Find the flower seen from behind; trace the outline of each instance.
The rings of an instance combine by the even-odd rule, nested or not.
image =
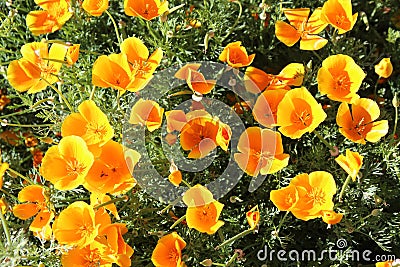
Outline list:
[[[363,156],[361,156],[358,152],[354,152],[348,149],[346,149],[346,154],[344,155],[339,155],[335,160],[345,171],[349,175],[351,176],[353,181],[356,181],[357,176],[359,171],[360,170],[363,163]]]
[[[393,71],[393,66],[390,60],[390,58],[384,58],[374,67],[375,69],[375,73],[376,73],[381,77],[385,78],[389,78],[391,75]]]

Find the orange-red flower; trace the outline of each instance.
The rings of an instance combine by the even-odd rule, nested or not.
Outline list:
[[[250,229],[255,229],[259,223],[260,219],[260,213],[258,207],[258,205],[256,205],[249,211],[246,214],[247,221],[250,226]]]
[[[277,38],[287,46],[293,46],[300,39],[300,50],[316,50],[320,49],[327,44],[327,40],[317,35],[319,33],[324,30],[327,25],[328,24],[320,20],[321,12],[321,8],[317,8],[312,14],[309,19],[310,8],[298,8],[294,9],[284,8],[283,11],[290,24],[282,21],[277,21],[275,24],[275,33]]]
[[[357,93],[366,75],[361,68],[356,64],[352,58],[346,55],[339,54],[337,55],[333,55],[327,58],[322,62],[322,66],[319,70],[317,75],[318,87],[321,95],[326,95],[332,100],[350,103],[354,102],[358,97]]]
[[[58,145],[50,147],[46,153],[42,161],[42,165],[39,170],[42,176],[47,180],[54,184],[54,188],[61,190],[69,190],[77,187],[83,184],[84,180],[92,165],[94,160],[94,156],[89,150],[84,140],[78,136],[68,136],[63,138],[62,138]]]
[[[35,1],[43,10],[32,11],[27,14],[26,20],[26,24],[30,31],[35,35],[50,33],[54,32],[58,30],[71,18],[73,14],[70,10],[69,0],[58,0],[56,1]]]
[[[159,16],[165,12],[168,11],[168,1],[152,0],[124,0],[124,10],[126,15],[131,16],[136,16],[142,18],[146,20],[151,20]]]
[[[101,16],[104,11],[108,8],[109,2],[108,0],[84,0],[82,4],[82,8],[88,13],[92,16]]]
[[[59,243],[72,246],[77,246],[78,248],[82,248],[88,245],[93,242],[98,234],[98,230],[99,226],[95,224],[95,213],[93,207],[82,201],[78,201],[71,204],[65,209],[61,211],[59,215],[55,220],[53,224],[53,230],[55,238]]]
[[[352,29],[357,19],[358,13],[352,14],[352,5],[351,0],[327,0],[324,4],[322,8],[321,15],[321,20],[332,25],[334,28],[338,29],[338,34],[342,34]]]
[[[256,177],[259,174],[264,175],[274,173],[287,166],[289,158],[288,154],[283,153],[282,139],[280,134],[269,129],[262,129],[258,127],[251,127],[246,129],[244,133],[240,136],[238,144],[238,151],[241,153],[235,153],[234,157],[239,167],[249,175]]]
[[[339,131],[347,138],[357,143],[365,144],[367,140],[368,142],[377,142],[388,133],[388,121],[384,120],[376,121],[380,114],[379,105],[371,99],[361,98],[354,101],[351,107],[351,111],[348,103],[343,103],[339,106],[336,118],[336,121],[339,127]]]
[[[258,97],[256,102],[252,110],[254,118],[257,122],[266,127],[271,128],[276,124],[277,120],[277,112],[278,106],[284,96],[288,91],[284,89],[277,89],[273,90],[266,90]]]
[[[230,66],[234,68],[244,67],[250,65],[254,59],[255,55],[256,54],[248,55],[246,49],[242,46],[241,45],[241,41],[237,41],[235,42],[229,43],[224,49],[220,55],[219,58],[222,62],[225,62]]]
[[[163,236],[158,242],[154,250],[153,251],[151,259],[153,264],[157,267],[179,267],[186,266],[182,260],[182,250],[186,247],[186,243],[175,231],[173,233]]]
[[[86,189],[93,193],[99,193],[103,194],[107,193],[114,194],[121,194],[126,192],[136,185],[136,181],[128,168],[124,155],[124,150],[122,145],[114,141],[111,140],[102,147],[100,155],[94,162],[86,176],[83,184]],[[140,156],[138,152],[131,150],[130,153],[130,159],[133,168],[139,160]]]
[[[326,223],[330,225],[333,225],[338,223],[342,220],[343,216],[343,214],[341,213],[337,213],[331,210],[325,210],[321,211],[322,216],[322,220]]]
[[[61,132],[63,137],[74,135],[82,137],[83,139],[91,150],[95,146],[102,146],[110,140],[114,135],[114,131],[110,124],[106,115],[97,106],[94,101],[90,100],[84,100],[78,107],[79,113],[73,113],[67,116],[64,121],[61,128]]]
[[[375,69],[375,73],[376,73],[381,77],[385,78],[389,78],[391,75],[393,71],[393,66],[390,60],[390,58],[384,58],[374,67]]]
[[[279,131],[284,135],[293,139],[300,138],[305,132],[312,132],[320,123],[324,121],[327,115],[326,114],[320,105],[306,88],[302,87],[300,88],[293,89],[287,92],[279,104],[277,112],[277,125],[279,125]]]
[[[349,149],[346,149],[346,155],[339,155],[335,160],[352,178],[353,181],[355,181],[358,173],[361,168],[363,161],[363,156],[362,156],[357,152],[350,151]]]
[[[22,58],[11,62],[8,67],[7,72],[7,78],[9,82],[17,91],[22,92],[28,91],[28,93],[35,93],[44,90],[48,85],[48,83],[52,84],[59,81],[58,74],[63,64],[58,61],[63,61],[67,51],[66,46],[55,43],[50,47],[49,51],[46,42],[35,42],[26,44],[21,47]]]
[[[150,100],[145,100],[141,98],[134,105],[131,110],[129,121],[129,123],[135,125],[139,124],[147,127],[147,129],[151,132],[161,127],[164,110],[165,109],[161,108],[157,102]]]

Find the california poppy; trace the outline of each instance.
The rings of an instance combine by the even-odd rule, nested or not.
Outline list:
[[[79,55],[80,44],[73,44],[68,47],[66,55],[66,60],[69,66],[73,66],[72,65],[77,62]]]
[[[389,78],[391,75],[393,71],[393,66],[390,60],[390,58],[383,58],[374,68],[376,73],[381,77],[385,78]]]
[[[111,197],[108,195],[100,193],[93,193],[93,191],[90,195],[90,205],[94,207],[101,205],[107,202],[111,201]],[[114,203],[110,203],[110,204],[100,207],[103,208],[111,212],[116,219],[119,220],[120,218],[116,207]]]
[[[108,267],[112,267],[112,258],[108,256],[109,250],[107,244],[104,244],[98,241],[94,241],[82,248],[75,247],[62,254],[61,258],[61,262],[62,266],[93,266]]]
[[[214,199],[212,193],[205,187],[199,184],[197,184],[186,191],[182,199],[185,204],[189,207],[203,206],[210,203],[214,201]]]
[[[276,190],[272,190],[270,193],[270,199],[279,210],[284,211],[291,211],[296,205],[299,199],[299,194],[295,185],[290,185],[283,188]]]
[[[388,133],[388,121],[384,120],[376,121],[380,114],[379,105],[371,99],[361,98],[354,101],[351,107],[351,111],[348,103],[343,103],[339,106],[336,118],[336,121],[339,127],[339,131],[347,138],[354,142],[364,144],[368,141],[371,142],[377,142]]]
[[[266,90],[259,95],[252,111],[255,120],[262,125],[269,128],[273,127],[277,121],[277,112],[278,106],[284,96],[288,91],[283,89],[278,89],[274,90]]]
[[[131,16],[136,16],[142,18],[146,20],[151,20],[159,16],[165,12],[168,11],[168,1],[152,0],[124,0],[124,10],[126,15]]]
[[[37,35],[55,32],[61,28],[72,16],[74,14],[70,10],[70,6],[69,1],[65,0],[60,0],[56,1],[42,1],[44,2],[34,1],[39,2],[38,5],[44,10],[30,11],[26,17],[26,24],[29,29],[33,35]]]
[[[51,45],[50,50],[48,50],[48,45],[44,42],[35,42],[26,44],[21,47],[22,59],[12,61],[9,65],[7,71],[7,78],[9,82],[17,91],[22,92],[35,93],[44,90],[48,85],[48,83],[52,84],[59,81],[57,76],[61,68],[63,59],[64,60],[67,50],[66,46],[55,43]]]
[[[220,55],[219,58],[220,61],[225,62],[230,66],[234,68],[244,67],[249,65],[253,62],[255,55],[256,54],[248,55],[246,49],[242,46],[241,45],[241,41],[237,41],[235,42],[229,43],[224,49]]]
[[[181,130],[187,122],[187,120],[185,112],[182,110],[171,110],[165,112],[165,115],[167,123],[167,132],[170,133],[174,131],[181,131]]]
[[[92,16],[101,16],[104,11],[108,8],[109,2],[108,0],[84,0],[82,4],[82,8],[88,13]]]
[[[290,26],[288,23],[281,21],[277,21],[275,24],[275,33],[277,38],[287,46],[293,46],[300,39],[300,50],[316,50],[320,49],[327,44],[327,40],[317,35],[319,33],[324,30],[327,25],[328,24],[320,20],[321,12],[321,8],[316,8],[309,19],[310,8],[302,8],[290,9],[286,8],[282,10],[290,23]]]
[[[47,180],[54,184],[54,187],[59,190],[69,190],[77,187],[82,184],[94,161],[94,156],[89,150],[84,140],[78,136],[68,136],[63,138],[62,138],[58,145],[50,147],[46,153],[42,161],[42,165],[39,170],[42,176]]]
[[[5,198],[0,198],[0,212],[3,214],[5,214],[7,210],[7,204],[4,199]]]
[[[330,225],[333,225],[338,223],[342,220],[343,216],[343,214],[341,213],[337,213],[331,210],[325,210],[321,211],[322,216],[322,220],[326,223]]]
[[[99,193],[103,194],[107,193],[114,194],[121,194],[129,190],[136,185],[136,181],[132,175],[125,160],[124,153],[124,149],[122,145],[112,140],[111,140],[102,147],[101,152],[98,158],[96,158],[91,167],[84,180],[83,186],[92,193]],[[130,164],[134,167],[140,158],[140,154],[132,149],[131,151]]]
[[[375,266],[378,267],[392,267],[393,265],[392,266],[393,261],[387,261],[383,262],[377,262]]]
[[[134,104],[131,110],[129,121],[129,123],[135,125],[139,124],[147,127],[147,129],[151,132],[161,127],[164,110],[165,109],[161,108],[157,102],[150,100],[145,100],[141,98]]]
[[[238,144],[238,151],[241,153],[235,153],[234,158],[240,168],[246,172],[247,174],[255,177],[259,174],[264,175],[274,173],[288,165],[289,155],[283,153],[283,149],[281,135],[277,132],[267,129],[262,129],[258,127],[250,127],[245,130],[245,132],[240,136]]]
[[[172,162],[169,170],[170,172],[169,177],[168,175],[168,180],[175,186],[179,186],[182,181],[182,174],[181,172],[176,165]]]
[[[324,4],[322,8],[321,15],[321,20],[332,25],[334,28],[338,29],[338,34],[342,34],[352,29],[357,19],[358,13],[352,14],[352,5],[351,0],[327,0]]]
[[[175,73],[174,77],[178,78],[179,79],[186,80],[187,84],[192,91],[202,95],[209,93],[215,87],[216,81],[214,80],[206,80],[203,74],[199,71],[197,70],[199,69],[201,65],[196,63],[189,63],[191,64],[187,64],[181,68]]]
[[[224,205],[219,202],[215,200],[215,201],[209,203],[202,206],[188,207],[186,213],[186,221],[189,228],[193,228],[200,232],[210,234],[214,234],[225,222],[218,220],[221,213]]]
[[[318,88],[322,95],[326,95],[332,100],[350,103],[354,102],[358,97],[357,93],[366,75],[361,68],[354,61],[350,56],[339,54],[337,55],[333,55],[327,58],[322,62],[322,66],[319,70],[317,76]]]
[[[259,223],[260,219],[260,213],[258,207],[258,205],[255,205],[250,211],[246,212],[246,216],[248,224],[250,225],[250,229],[255,229]]]
[[[9,164],[7,162],[3,162],[2,164],[1,159],[0,157],[0,189],[2,188],[3,182],[3,178],[6,172],[9,167]]]
[[[77,246],[78,248],[82,248],[88,245],[94,241],[98,233],[99,225],[95,225],[95,213],[92,207],[86,203],[82,201],[78,201],[71,204],[66,208],[60,212],[59,216],[56,218],[53,224],[53,230],[55,238],[59,243],[72,246]]]
[[[153,251],[151,259],[153,264],[157,267],[180,267],[184,266],[184,262],[182,260],[182,251],[186,246],[186,242],[175,232],[169,234],[164,236],[158,241],[156,246]]]
[[[147,83],[151,78],[155,70],[160,63],[163,56],[162,50],[158,47],[150,56],[148,49],[140,39],[136,37],[130,37],[121,42],[121,52],[126,55],[128,60],[132,75],[131,76],[131,82],[127,88],[127,90],[134,92],[141,90]]]
[[[300,138],[304,133],[313,131],[320,123],[324,121],[327,115],[326,114],[320,105],[306,88],[302,87],[293,89],[287,92],[279,104],[277,111],[277,124],[279,126],[279,131],[284,135],[293,139]]]
[[[89,148],[94,145],[98,146],[102,146],[110,140],[114,135],[114,131],[109,122],[107,117],[95,103],[93,100],[84,100],[78,107],[79,113],[73,113],[69,115],[65,118],[63,123],[61,127],[61,133],[63,137],[74,135],[82,137],[85,141]]]
[[[361,168],[363,161],[363,156],[361,156],[358,152],[354,152],[348,149],[346,149],[346,155],[339,155],[335,160],[352,178],[353,181],[355,181],[358,173]]]

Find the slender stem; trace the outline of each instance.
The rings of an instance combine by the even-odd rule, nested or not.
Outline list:
[[[29,124],[16,124],[10,123],[3,121],[1,121],[1,124],[3,124],[7,126],[25,127],[31,128],[32,126],[32,128],[37,127],[49,127],[55,125],[53,124],[43,124],[39,125]]]
[[[169,209],[172,208],[173,205],[172,204],[168,204],[166,207],[161,210],[157,212],[157,214],[161,214],[165,212]]]
[[[71,112],[75,112],[74,111],[72,107],[68,101],[59,89],[57,88],[52,84],[42,77],[40,78],[47,83],[62,99],[65,103]]]
[[[123,197],[119,197],[106,202],[100,204],[95,206],[94,209],[98,209],[102,207],[104,207],[111,204],[121,201],[126,201],[130,198],[127,196],[121,196]]]
[[[336,150],[333,146],[326,141],[319,133],[317,130],[313,130],[313,132],[327,147],[331,150],[329,151],[335,152]]]
[[[52,97],[48,98],[46,98],[41,100],[37,102],[33,105],[30,107],[28,108],[33,109],[34,109],[43,103],[44,103],[48,101],[49,101],[53,102],[54,100],[54,98]]]
[[[105,12],[109,17],[112,22],[112,23],[114,27],[114,29],[116,33],[119,46],[122,42],[121,37],[120,38],[118,27],[114,19],[111,14],[111,13],[108,12],[108,10],[105,10]]]
[[[16,112],[9,114],[5,114],[7,115],[0,116],[0,119],[9,117],[17,115],[19,115],[27,113],[34,112],[28,109],[26,109],[18,112]]]
[[[9,169],[8,167],[7,172],[11,172],[10,173],[15,175],[23,179],[29,183],[30,184],[34,184],[32,180],[31,180],[27,177],[14,170],[10,168]]]
[[[11,241],[10,234],[6,219],[5,218],[1,210],[0,211],[0,218],[2,222],[3,227],[6,237],[8,245],[11,245]]]
[[[395,119],[394,124],[393,135],[393,139],[395,135],[397,130],[398,116],[398,108],[399,107],[395,106]]]
[[[215,250],[217,250],[224,246],[233,242],[247,235],[248,234],[253,232],[253,229],[248,229],[236,235],[231,238],[230,238],[222,243],[216,247],[215,246]]]
[[[154,41],[161,39],[157,36],[156,35],[152,28],[151,27],[149,23],[149,21],[146,21],[145,23],[148,30],[154,39]]]
[[[231,35],[237,25],[241,17],[243,9],[241,4],[240,1],[234,1],[232,2],[238,4],[239,8],[239,13],[234,23],[226,35],[222,38],[221,43],[228,37],[229,37],[230,33]]]
[[[0,187],[0,192],[1,192],[11,198],[15,200],[16,201],[18,201],[18,198],[15,196],[11,194],[5,190],[1,188]]]
[[[191,188],[192,187],[186,180],[182,179],[182,183],[186,185],[187,187]]]
[[[212,265],[217,266],[227,266],[225,264],[219,263],[214,263],[213,261]]]
[[[379,76],[375,84],[374,89],[374,101],[377,101],[377,90],[380,78],[382,77],[380,76]]]
[[[234,253],[234,254],[228,261],[225,265],[227,267],[231,265],[236,259],[239,255],[238,253]]]
[[[184,220],[186,219],[186,213],[185,215],[181,217],[176,221],[175,221],[173,225],[171,225],[170,229],[172,230],[174,228],[180,223]]]
[[[343,199],[344,192],[351,180],[351,177],[352,176],[348,175],[341,189],[339,196],[339,202],[342,202],[342,197]]]
[[[89,100],[93,100],[96,87],[97,86],[93,86],[93,88],[90,94],[89,99]]]
[[[312,52],[322,63],[323,60],[321,56],[314,50],[312,50]]]
[[[284,216],[281,220],[276,231],[278,234],[280,230],[287,217],[289,213],[289,211],[287,211]]]

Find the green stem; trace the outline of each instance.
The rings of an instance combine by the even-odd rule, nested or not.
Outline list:
[[[104,207],[111,204],[121,201],[125,201],[129,200],[129,197],[127,196],[121,196],[123,197],[119,197],[106,202],[100,204],[95,206],[94,209],[100,209],[98,208]]]
[[[31,180],[27,177],[14,170],[10,168],[8,168],[7,171],[23,179],[29,183],[30,184],[34,184],[32,180]]]
[[[0,218],[2,222],[3,227],[6,237],[8,245],[11,245],[11,241],[10,234],[6,219],[5,218],[3,214],[0,209]]]
[[[121,45],[122,41],[120,36],[119,33],[118,27],[114,19],[111,14],[111,13],[108,12],[108,10],[105,10],[105,12],[109,17],[112,22],[115,31],[117,36],[118,44]]]
[[[7,126],[24,127],[30,128],[41,127],[49,127],[55,125],[53,124],[43,124],[39,125],[29,124],[16,124],[10,123],[3,121],[0,123],[3,124]]]
[[[287,217],[289,213],[289,211],[287,211],[284,216],[281,220],[276,231],[277,235],[278,234],[281,228]]]
[[[339,202],[342,202],[342,197],[343,199],[344,192],[351,180],[351,177],[352,176],[348,175],[341,189],[339,196]]]
[[[46,101],[50,101],[53,102],[54,100],[54,98],[47,98],[43,99],[37,102],[33,105],[28,108],[30,109],[34,109],[43,103],[48,102]]]
[[[312,52],[322,63],[323,60],[321,56],[317,53],[316,52],[315,50],[312,50]]]
[[[227,267],[231,265],[236,259],[239,255],[238,253],[234,253],[234,254],[228,261],[225,265]]]
[[[175,221],[173,225],[171,225],[170,229],[172,230],[174,228],[180,223],[184,220],[186,219],[186,215],[185,215],[181,217],[176,221]]]
[[[243,9],[241,4],[240,1],[234,1],[232,2],[238,4],[239,8],[239,13],[234,23],[226,35],[222,38],[221,43],[228,37],[229,37],[230,33],[231,35],[237,25],[241,17]]]
[[[395,106],[395,119],[394,124],[393,135],[393,139],[395,135],[397,130],[398,116],[398,108],[399,107]]]
[[[151,35],[154,39],[155,42],[160,39],[155,33],[151,27],[149,23],[149,21],[146,21],[145,23],[148,30]]]
[[[380,76],[379,76],[375,84],[374,89],[374,100],[376,103],[377,99],[377,90],[380,78],[382,77]]]
[[[93,86],[93,88],[90,94],[89,99],[89,100],[93,100],[96,87],[97,86]]]
[[[1,119],[9,117],[16,115],[19,115],[27,113],[34,112],[28,109],[26,109],[18,112],[16,112],[9,114],[5,114],[7,115],[0,116],[0,120]]]
[[[186,180],[182,179],[182,183],[186,185],[187,187],[191,188],[192,187]]]
[[[74,111],[72,107],[68,101],[59,89],[57,88],[52,84],[42,77],[40,78],[47,83],[62,99],[65,103],[71,112],[75,112]]]
[[[1,188],[0,187],[0,192],[1,192],[9,197],[13,199],[17,202],[19,201],[17,197],[9,193],[5,190]]]
[[[224,246],[233,242],[247,235],[248,234],[253,232],[253,229],[248,229],[236,235],[231,238],[230,238],[222,243],[216,247],[215,246],[215,250],[217,250]]]
[[[313,133],[328,147],[330,151],[335,152],[336,150],[333,146],[326,141],[319,133],[317,130],[313,130]]]

